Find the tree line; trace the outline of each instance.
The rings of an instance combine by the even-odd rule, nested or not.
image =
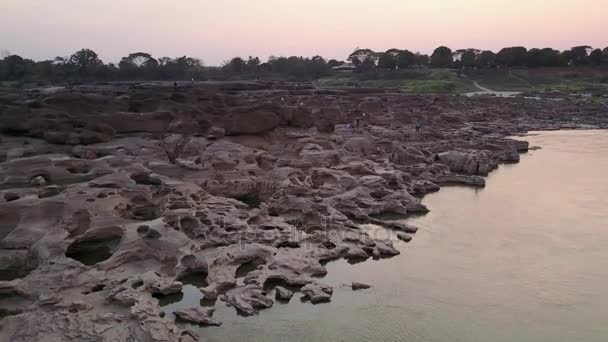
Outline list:
[[[527,67],[531,68],[542,67],[593,66],[608,65],[608,47],[601,49],[588,46],[577,46],[564,51],[560,51],[550,48],[536,48],[528,49],[524,47],[507,47],[502,49],[497,53],[488,50],[470,49],[461,49],[454,51],[447,47],[441,46],[434,50],[431,56],[423,55],[406,50],[392,49],[382,52],[375,52],[369,49],[357,49],[347,59],[359,69],[375,68],[384,69],[397,69],[415,67],[448,68],[488,68]]]
[[[332,59],[328,61],[319,55],[311,58],[294,56],[288,57],[271,57],[264,63],[257,57],[242,58],[238,56],[226,62],[220,67],[205,67],[200,59],[186,56],[174,58],[164,57],[155,59],[150,53],[136,52],[124,57],[117,63],[104,63],[95,51],[83,49],[68,57],[57,57],[53,60],[35,61],[16,55],[7,54],[0,62],[0,81],[37,82],[48,82],[52,83],[75,82],[137,80],[184,80],[276,78],[296,80],[311,80],[332,74],[336,67],[344,66],[345,62]],[[524,47],[506,47],[495,53],[489,50],[467,49],[453,50],[441,45],[430,56],[405,50],[391,49],[384,52],[376,52],[370,49],[357,49],[347,57],[346,66],[356,72],[363,72],[373,69],[381,69],[385,70],[411,68],[482,68],[595,66],[608,65],[608,47],[603,49],[579,46],[563,51],[547,48],[540,49],[534,48],[529,50]]]

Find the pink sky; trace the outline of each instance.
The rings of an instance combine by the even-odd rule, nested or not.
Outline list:
[[[208,65],[217,65],[234,56],[259,56],[264,59],[271,55],[321,55],[327,58],[344,59],[355,47],[369,48],[379,51],[395,48],[431,53],[436,46],[445,45],[453,49],[474,48],[497,50],[503,46],[550,47],[561,49],[586,44],[603,48],[608,46],[608,0],[502,0],[263,0],[104,0],[0,0],[0,49],[38,60],[68,55],[81,48],[92,48],[107,62],[117,61],[130,52],[143,51],[152,53],[155,57],[187,55],[200,58]]]

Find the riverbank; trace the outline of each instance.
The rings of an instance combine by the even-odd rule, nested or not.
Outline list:
[[[3,338],[10,340],[36,340],[51,333],[63,340],[81,340],[84,335],[100,340],[135,338],[157,341],[193,340],[198,336],[183,319],[211,325],[221,324],[212,314],[218,300],[246,316],[276,304],[268,294],[278,286],[293,289],[311,303],[330,302],[334,289],[318,278],[327,274],[326,262],[343,259],[355,261],[393,257],[401,252],[389,241],[371,236],[358,227],[361,222],[375,222],[407,236],[417,229],[396,221],[381,221],[386,215],[403,217],[428,211],[418,198],[451,183],[483,188],[485,176],[501,163],[519,162],[519,153],[529,150],[527,143],[507,138],[530,130],[572,128],[608,128],[608,118],[601,104],[568,99],[559,103],[518,98],[471,98],[448,96],[411,96],[367,88],[314,88],[307,84],[263,82],[232,82],[173,87],[160,84],[85,86],[69,91],[57,89],[50,93],[29,92],[3,95],[1,103],[2,156],[0,186],[4,200],[0,205],[1,294]],[[181,321],[164,313],[158,302],[181,292],[190,277],[197,277],[205,305],[179,314]],[[413,128],[416,120],[425,124],[419,133]]]

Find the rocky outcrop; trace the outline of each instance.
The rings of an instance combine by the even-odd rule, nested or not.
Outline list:
[[[436,160],[448,166],[451,171],[457,173],[461,173],[469,175],[486,175],[498,166],[498,161],[495,155],[494,155],[488,151],[461,151],[454,150],[445,152],[437,154]]]
[[[431,107],[426,96],[390,94],[371,88],[315,90],[312,85],[274,82],[202,82],[176,90],[162,83],[87,85],[69,94],[66,89],[0,95],[0,341],[192,341],[198,337],[184,324],[218,325],[212,317],[215,299],[222,301],[242,315],[253,315],[299,293],[312,304],[330,301],[334,290],[318,281],[329,272],[324,265],[330,260],[347,259],[352,262],[392,257],[406,246],[369,236],[358,223],[376,224],[395,231],[399,240],[407,242],[413,239],[418,228],[385,218],[428,212],[419,197],[447,185],[485,186],[484,176],[502,162],[518,162],[519,154],[529,149],[527,143],[507,138],[529,130],[579,126],[608,127],[604,109],[592,101],[586,104],[582,113],[580,107],[566,100],[561,103],[495,98],[433,97]],[[168,297],[179,296],[189,275],[205,281],[200,290],[207,308],[192,302],[192,308],[165,314],[159,305]],[[366,117],[358,130],[347,125],[364,113]],[[417,133],[412,126],[417,117],[429,122]],[[352,283],[351,288],[364,288],[363,284]]]

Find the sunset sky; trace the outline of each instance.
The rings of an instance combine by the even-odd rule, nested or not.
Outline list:
[[[303,55],[308,56],[319,54],[327,58],[344,59],[355,47],[369,48],[379,51],[395,48],[431,53],[436,46],[445,45],[453,49],[474,48],[497,50],[503,46],[550,47],[562,49],[585,44],[603,48],[608,46],[608,0],[416,0],[207,0],[0,0],[0,49],[38,60],[68,55],[81,48],[96,50],[105,62],[115,62],[129,53],[139,51],[149,52],[156,57],[186,55],[201,58],[206,65],[220,65],[223,61],[235,56]]]

